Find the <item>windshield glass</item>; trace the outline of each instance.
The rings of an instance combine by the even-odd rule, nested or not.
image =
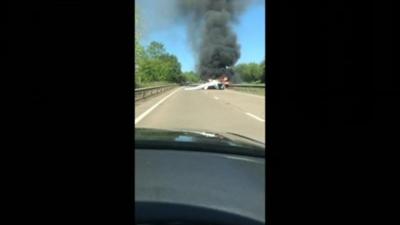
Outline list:
[[[184,0],[135,0],[135,127],[138,132],[134,139],[155,141],[159,140],[183,143],[209,143],[231,146],[240,146],[244,143],[265,143],[265,128],[266,124],[265,105],[265,0],[204,1]],[[159,129],[171,132],[187,132],[183,133],[166,134],[152,129]]]

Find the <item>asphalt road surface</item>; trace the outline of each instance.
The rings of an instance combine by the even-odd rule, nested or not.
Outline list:
[[[183,130],[199,130],[215,132],[231,132],[246,136],[264,142],[265,144],[265,97],[229,90],[206,90],[186,91],[181,87],[169,91],[160,95],[135,104],[135,127],[139,127]]]

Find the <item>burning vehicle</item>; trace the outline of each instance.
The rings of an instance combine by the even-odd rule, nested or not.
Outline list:
[[[224,75],[222,75],[217,79],[209,79],[207,83],[201,84],[195,87],[186,88],[183,90],[205,90],[210,89],[223,90],[227,87],[229,86],[229,80],[228,76]]]

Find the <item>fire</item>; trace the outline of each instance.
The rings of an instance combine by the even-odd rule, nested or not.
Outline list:
[[[222,83],[225,87],[229,86],[229,79],[227,75],[223,74],[218,78],[218,79],[220,83]]]

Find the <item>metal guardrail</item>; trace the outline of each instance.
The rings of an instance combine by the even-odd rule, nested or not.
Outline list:
[[[139,88],[135,89],[135,102],[149,97],[152,96],[162,93],[178,86],[178,84],[174,84],[170,85],[166,85],[153,87],[142,88]]]
[[[265,96],[265,84],[230,84],[226,87],[229,91],[229,89],[237,91],[247,92],[253,94],[264,96]],[[196,84],[190,84],[186,86],[196,86],[201,85],[198,83]]]
[[[265,84],[229,84],[228,87],[238,88],[242,87],[255,88],[265,88]],[[190,84],[187,86],[197,86],[202,84],[200,83],[196,83],[194,84]]]
[[[248,88],[265,88],[265,84],[230,84],[229,87],[233,87],[234,88],[236,87],[241,88],[239,87]]]
[[[229,89],[237,91],[247,92],[253,94],[264,96],[265,96],[265,84],[229,84],[227,87],[227,89]],[[201,84],[202,83],[197,83],[195,84],[190,84],[186,86],[197,86]]]
[[[259,95],[265,96],[265,84],[230,84],[228,88],[229,89],[246,92],[254,94]]]

